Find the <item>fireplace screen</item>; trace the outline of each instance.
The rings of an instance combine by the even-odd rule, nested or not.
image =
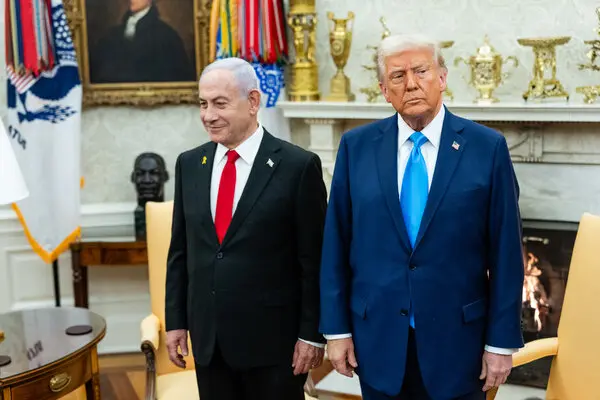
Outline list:
[[[522,323],[524,340],[527,342],[538,339],[556,336],[564,297],[572,253],[578,227],[577,223],[523,220],[523,262],[525,275],[522,294]],[[545,388],[547,384],[551,361],[551,357],[548,357],[514,369],[508,379],[509,383]]]

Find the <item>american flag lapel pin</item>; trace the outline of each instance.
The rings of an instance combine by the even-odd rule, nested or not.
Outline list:
[[[452,149],[458,150],[460,146],[456,141],[453,141],[452,147],[454,148]]]
[[[274,162],[269,158],[266,163],[268,166],[272,168],[274,164]]]

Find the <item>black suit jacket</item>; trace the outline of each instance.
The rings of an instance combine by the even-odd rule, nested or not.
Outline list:
[[[272,136],[266,130],[246,185],[222,245],[218,242],[210,206],[211,177],[216,144],[211,142],[181,154],[177,159],[172,233],[168,259],[166,285],[166,330],[189,329],[195,361],[200,366],[208,366],[217,341],[225,360],[232,366],[244,368],[292,362],[295,342],[299,339],[323,343],[324,339],[318,331],[319,317],[319,283],[321,250],[327,199],[320,159],[315,154]]]

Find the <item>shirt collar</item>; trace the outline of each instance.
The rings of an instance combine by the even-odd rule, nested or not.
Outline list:
[[[434,118],[421,132],[436,149],[440,142],[443,125],[445,114],[445,107],[443,104]],[[401,146],[406,142],[415,131],[404,121],[402,117],[398,113],[398,139],[399,137],[398,145]]]
[[[128,20],[128,23],[136,23],[140,20],[145,16],[147,15],[150,10],[151,6],[149,6],[144,9],[137,12],[131,15]]]
[[[236,148],[234,149],[239,155],[241,159],[249,165],[252,165],[257,154],[264,135],[264,128],[259,123],[257,130]],[[226,155],[229,149],[225,146],[219,143],[217,146],[215,154],[215,164],[219,163]]]

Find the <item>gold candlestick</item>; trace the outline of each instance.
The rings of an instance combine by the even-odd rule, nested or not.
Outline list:
[[[347,18],[334,18],[333,12],[327,12],[328,19],[333,23],[330,32],[330,51],[335,64],[337,68],[337,72],[331,80],[330,95],[325,99],[328,101],[339,101],[346,102],[355,100],[355,96],[351,91],[350,79],[344,74],[343,70],[349,57],[352,40],[352,33],[354,25],[354,20],[355,14],[350,11]],[[348,26],[352,21],[350,28]]]
[[[469,83],[480,93],[474,102],[481,104],[489,104],[499,101],[493,95],[493,91],[502,84],[504,80],[508,78],[509,74],[502,72],[502,68],[505,63],[509,61],[513,61],[513,67],[517,68],[519,63],[516,57],[510,56],[504,59],[493,47],[489,42],[489,37],[485,35],[483,45],[477,49],[476,54],[472,56],[467,60],[461,57],[457,57],[454,61],[456,67],[461,61],[470,67],[470,76]]]
[[[579,64],[579,69],[581,70],[588,69],[594,71],[600,71],[600,66],[597,62],[600,58],[600,39],[590,40],[584,41],[584,43],[592,48],[586,53],[586,57],[589,59],[589,63],[583,64]],[[588,104],[594,103],[597,97],[600,96],[600,85],[596,85],[594,86],[582,86],[576,88],[576,92],[584,95],[584,102]],[[599,27],[594,30],[600,35],[600,7],[596,8],[596,12],[599,22]]]
[[[368,65],[363,65],[363,68],[368,71],[372,71],[375,75],[372,81],[371,85],[361,88],[359,91],[367,96],[367,102],[372,103],[377,101],[378,97],[382,95],[381,90],[379,84],[379,70],[377,55],[378,46],[368,45],[367,49],[373,51],[372,60],[372,64]],[[392,34],[391,33],[385,21],[384,17],[380,17],[379,20],[383,27],[383,32],[381,37],[381,41]]]
[[[453,40],[449,40],[447,41],[441,41],[439,44],[440,49],[444,49],[449,48],[453,46],[454,42]],[[444,94],[447,97],[452,101],[454,100],[454,96],[453,93],[447,84]]]
[[[317,20],[315,6],[315,0],[290,0],[290,11],[288,15],[288,23],[293,33],[293,43],[295,51],[295,60],[291,67],[291,78],[289,86],[290,88],[288,96],[291,101],[317,101],[321,98],[318,86],[318,66],[316,61],[315,34]]]
[[[522,95],[526,102],[529,98],[540,99],[551,97],[565,97],[568,102],[569,96],[561,83],[556,77],[556,47],[568,43],[572,37],[562,36],[564,37],[535,38],[521,39],[516,40],[523,46],[528,46],[533,48],[534,56],[533,77],[529,84],[528,90]],[[550,71],[551,77],[546,77],[547,71]]]

